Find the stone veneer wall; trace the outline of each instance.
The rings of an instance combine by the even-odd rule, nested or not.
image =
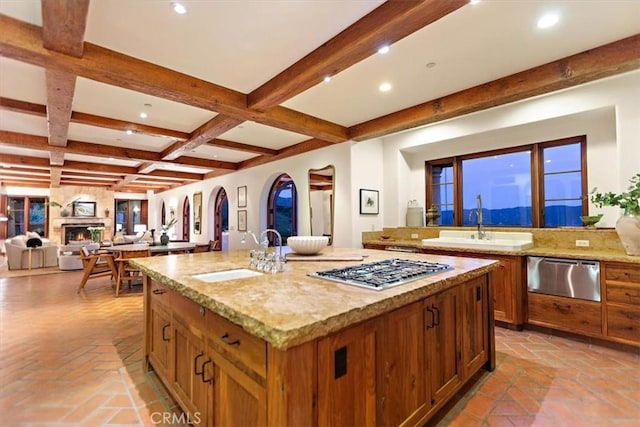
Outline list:
[[[111,239],[113,235],[113,219],[115,214],[114,209],[115,192],[98,187],[80,186],[65,186],[61,187],[51,187],[50,190],[49,200],[58,202],[64,205],[74,200],[92,202],[96,202],[96,218],[75,218],[71,216],[64,218],[59,215],[62,208],[54,207],[49,207],[49,226],[48,235],[50,240],[56,242],[61,243],[61,224],[72,222],[86,222],[105,223],[105,228],[103,235],[103,239]],[[109,217],[105,217],[105,209],[109,208]]]
[[[534,242],[535,246],[557,249],[583,250],[587,252],[597,249],[607,251],[624,252],[624,248],[615,230],[611,228],[589,229],[582,227],[550,228],[539,229],[523,228],[509,228],[485,227],[485,231],[517,231],[533,233]],[[362,240],[377,240],[384,234],[398,240],[419,240],[438,237],[440,230],[454,230],[459,229],[470,230],[470,227],[400,227],[396,228],[385,228],[381,231],[362,232]],[[575,246],[575,240],[589,240],[591,246],[584,248]]]

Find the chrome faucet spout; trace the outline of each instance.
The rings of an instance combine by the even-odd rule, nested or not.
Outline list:
[[[477,205],[476,212],[477,221],[477,225],[478,239],[484,239],[486,238],[486,234],[484,230],[483,223],[483,215],[482,202],[481,193],[476,196]]]
[[[268,241],[267,234],[270,232],[275,234],[278,238],[278,243],[279,255],[281,259],[282,257],[282,239],[281,235],[277,230],[273,229],[265,229],[260,235],[260,239],[263,245],[264,245],[268,247]]]
[[[249,230],[244,233],[243,233],[240,244],[246,244],[246,238],[248,234],[252,236],[253,238],[253,239],[257,245],[260,245],[260,241],[259,243],[257,236],[251,231]]]

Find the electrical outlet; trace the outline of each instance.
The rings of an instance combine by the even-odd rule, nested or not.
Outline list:
[[[411,236],[412,239],[416,239],[418,238],[418,234],[416,233],[412,233]]]
[[[575,243],[576,246],[579,247],[590,247],[589,240],[576,240]]]

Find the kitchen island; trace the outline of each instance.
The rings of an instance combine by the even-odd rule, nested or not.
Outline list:
[[[205,425],[267,425],[271,426],[338,425],[421,425],[432,416],[481,368],[492,370],[495,364],[491,287],[492,272],[499,264],[494,261],[469,258],[399,254],[373,250],[349,250],[365,256],[363,261],[288,262],[283,272],[221,282],[207,283],[191,277],[198,274],[246,268],[249,259],[247,251],[204,253],[138,259],[134,262],[145,274],[145,358],[148,370],[152,367],[193,423]],[[370,290],[307,276],[318,271],[383,260],[391,258],[432,261],[451,265],[454,269],[381,291]],[[339,254],[345,252],[326,248],[324,252]]]

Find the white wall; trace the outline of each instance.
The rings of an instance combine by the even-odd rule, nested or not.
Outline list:
[[[335,165],[335,213],[336,211],[334,246],[347,247],[351,245],[351,224],[348,216],[351,211],[350,188],[350,148],[348,143],[339,144],[289,158],[273,162],[184,186],[155,195],[152,203],[156,208],[156,229],[160,226],[159,212],[163,200],[167,207],[176,206],[176,215],[181,222],[181,213],[184,197],[188,195],[192,207],[193,192],[203,191],[203,207],[212,207],[210,199],[216,195],[220,188],[225,188],[229,202],[229,250],[242,248],[240,241],[242,233],[237,231],[237,209],[247,210],[247,229],[258,232],[266,228],[266,198],[271,185],[276,177],[285,172],[294,180],[298,194],[298,235],[310,235],[308,176],[308,169],[319,169],[329,165]],[[213,238],[213,223],[207,214],[203,212],[202,234],[194,235],[192,229],[190,241],[205,243]],[[241,186],[247,186],[247,208],[237,208],[237,188]],[[181,229],[180,222],[177,229]]]
[[[579,135],[587,134],[588,180],[589,189],[597,186],[601,191],[620,191],[627,187],[629,178],[640,171],[640,76],[637,71],[587,84],[577,87],[495,108],[393,135],[384,138],[383,161],[385,174],[384,225],[389,227],[404,226],[406,209],[408,200],[415,199],[423,202],[425,198],[424,177],[424,161],[433,159]],[[620,213],[615,207],[600,210],[605,213],[602,225],[613,226]],[[591,206],[592,212],[600,209]]]

